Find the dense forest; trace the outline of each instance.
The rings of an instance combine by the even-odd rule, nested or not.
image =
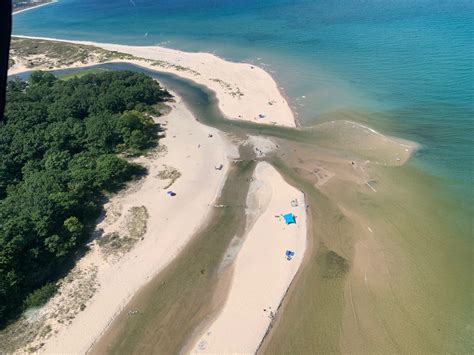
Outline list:
[[[8,83],[5,119],[0,125],[0,326],[23,309],[43,302],[55,291],[54,282],[61,273],[70,266],[76,254],[87,240],[98,216],[106,193],[119,189],[125,182],[142,173],[144,169],[125,160],[122,156],[139,154],[156,143],[156,129],[150,114],[155,113],[157,105],[171,97],[157,82],[143,74],[126,71],[108,71],[66,80],[61,80],[47,72],[34,72],[27,81],[15,80]]]

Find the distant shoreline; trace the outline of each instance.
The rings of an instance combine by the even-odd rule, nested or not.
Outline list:
[[[30,39],[51,41],[86,46],[91,46],[111,52],[120,53],[135,57],[114,61],[124,61],[134,64],[138,64],[153,70],[159,69],[199,83],[209,88],[215,92],[219,101],[219,107],[227,118],[237,120],[242,120],[280,126],[295,127],[296,123],[294,115],[288,103],[282,95],[276,83],[269,73],[254,64],[230,62],[209,53],[192,53],[156,46],[135,46],[59,39],[43,37],[16,35],[13,37]],[[30,68],[18,66],[10,68],[9,75],[17,74],[22,71],[32,70]],[[78,67],[85,65],[79,62],[69,67]],[[88,62],[88,65],[98,63]],[[37,68],[41,69],[53,69],[51,68]],[[55,69],[60,68],[54,65]]]
[[[39,8],[44,6],[53,4],[58,2],[58,0],[51,0],[51,1],[37,5],[26,8],[20,10],[14,11],[13,10],[12,15],[14,15],[27,11]]]

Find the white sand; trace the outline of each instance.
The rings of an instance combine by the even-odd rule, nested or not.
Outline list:
[[[306,213],[303,193],[286,183],[276,170],[267,163],[258,163],[249,194],[248,203],[261,214],[248,233],[235,262],[232,282],[228,297],[221,312],[209,327],[199,335],[198,339],[191,352],[196,353],[233,354],[240,353],[255,353],[271,322],[272,313],[276,312],[303,259],[306,246]],[[284,221],[274,216],[292,211],[297,217],[297,224],[285,225]],[[287,260],[284,254],[287,249],[294,251],[295,255],[291,261]],[[292,207],[291,202],[295,197],[298,201],[298,207]]]
[[[155,46],[134,46],[99,43],[84,41],[68,41],[50,38],[22,36],[16,37],[33,38],[96,46],[107,50],[130,54],[136,57],[167,62],[160,66],[154,66],[142,60],[125,60],[121,61],[137,64],[155,70],[171,73],[192,80],[209,88],[214,91],[219,102],[219,107],[226,117],[232,119],[241,119],[260,123],[294,127],[295,123],[293,114],[287,102],[280,92],[275,81],[266,71],[254,65],[243,63],[237,63],[224,60],[210,53],[191,53]],[[13,75],[25,69],[12,67],[9,71],[9,75]],[[263,118],[258,116],[264,114]],[[82,66],[79,62],[77,66]]]
[[[143,240],[138,242],[137,246],[116,263],[106,263],[95,245],[93,252],[85,256],[80,263],[84,265],[93,264],[98,265],[98,291],[87,304],[85,310],[79,313],[69,327],[59,325],[57,334],[47,340],[43,350],[48,353],[84,353],[105,329],[136,291],[173,259],[203,222],[222,186],[229,166],[229,160],[236,152],[217,131],[198,123],[177,97],[178,102],[170,114],[159,119],[168,121],[167,136],[161,141],[168,147],[168,153],[163,157],[146,159],[149,164],[150,173],[136,191],[113,199],[112,203],[124,214],[131,206],[146,206],[149,216],[147,230]],[[170,198],[162,188],[166,183],[155,176],[162,169],[164,164],[179,169],[182,175],[169,189],[178,194]],[[219,171],[213,167],[221,164],[225,167]],[[104,228],[108,231],[107,222]],[[209,137],[210,132],[214,137]]]

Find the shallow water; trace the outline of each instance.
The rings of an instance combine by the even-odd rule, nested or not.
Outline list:
[[[220,271],[220,264],[232,240],[243,236],[245,224],[245,199],[255,163],[251,161],[243,161],[231,166],[228,178],[218,199],[217,204],[224,204],[227,208],[215,208],[207,218],[207,224],[201,228],[174,261],[136,294],[98,343],[92,349],[91,354],[177,354],[190,338],[195,330],[199,326],[215,312],[217,306],[213,299],[219,299],[216,295],[227,281],[229,270]],[[131,317],[127,314],[130,309],[138,310],[137,316]]]
[[[412,163],[396,167],[396,160],[386,158],[392,154],[392,146],[378,145],[377,153],[364,151],[364,135],[354,140],[351,130],[344,136],[339,130],[323,129],[292,129],[264,126],[252,123],[223,120],[217,107],[214,94],[203,87],[169,74],[158,73],[127,64],[114,64],[101,67],[140,70],[155,77],[179,95],[201,122],[242,137],[248,134],[271,136],[278,141],[280,148],[276,156],[269,158],[288,181],[305,192],[310,205],[311,229],[308,257],[286,299],[275,326],[261,348],[261,352],[270,353],[286,352],[307,353],[349,352],[370,353],[424,353],[443,352],[466,353],[472,348],[472,301],[473,290],[471,277],[472,257],[469,220],[459,220],[458,203],[444,187],[443,181],[428,174]],[[141,339],[133,326],[114,338],[118,346],[132,347]],[[327,183],[317,188],[318,178],[315,169],[326,169],[337,174]],[[218,265],[223,256],[222,251],[214,253],[213,265]],[[210,305],[206,303],[194,309],[197,314]],[[349,146],[342,144],[351,137]],[[367,180],[375,190],[367,187]]]
[[[174,1],[154,0],[101,0],[62,0],[56,4],[22,13],[14,17],[14,33],[137,45],[159,44],[179,49],[213,52],[231,60],[245,60],[262,65],[278,79],[303,124],[310,125],[322,120],[347,118],[365,123],[386,133],[419,142],[423,147],[412,161],[429,174],[441,178],[463,207],[468,209],[474,197],[472,186],[473,143],[473,111],[474,15],[474,2],[467,0],[441,2],[434,0],[382,1],[268,0],[256,1],[246,0],[178,0]]]

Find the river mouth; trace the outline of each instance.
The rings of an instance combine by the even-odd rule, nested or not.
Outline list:
[[[443,191],[442,183],[413,166],[408,160],[415,147],[409,143],[376,134],[351,122],[340,121],[303,129],[294,129],[260,125],[249,122],[227,120],[222,117],[214,94],[205,88],[190,81],[125,63],[116,63],[96,66],[117,70],[138,70],[154,77],[181,97],[192,112],[202,123],[216,128],[243,141],[248,134],[272,138],[280,148],[273,155],[257,158],[271,162],[290,184],[304,191],[309,205],[309,219],[308,251],[302,266],[285,300],[274,327],[261,347],[261,352],[273,353],[386,352],[468,352],[472,344],[470,331],[472,290],[469,222],[456,213],[456,205]],[[96,348],[112,352],[179,351],[190,333],[179,328],[175,319],[190,314],[207,314],[215,304],[203,302],[190,309],[182,309],[171,318],[157,317],[145,322],[134,324],[118,319],[105,336],[107,347],[101,349],[101,340]],[[251,174],[254,157],[248,152],[241,166],[231,173],[224,191],[234,191],[237,199],[245,196],[248,185],[240,177]],[[153,280],[146,292],[159,304],[179,308],[180,287],[151,287],[159,281]],[[223,223],[215,233],[225,235],[245,224],[243,211],[235,210],[225,218],[236,218],[234,222]],[[209,265],[218,265],[226,248],[212,244],[205,247],[210,256]],[[189,258],[178,258],[174,267],[178,270],[195,270]],[[172,329],[161,338],[143,329]],[[196,238],[188,248],[202,248],[205,238]],[[143,307],[147,307],[149,298],[135,299]],[[54,73],[73,73],[84,69],[66,69]],[[184,283],[193,278],[184,272]],[[169,293],[163,298],[157,298],[161,291]],[[211,274],[214,266],[207,266],[205,271]],[[166,271],[157,276],[157,280],[166,275]],[[218,228],[210,224],[203,228]]]
[[[169,354],[178,353],[201,323],[217,311],[224,298],[216,294],[227,288],[230,269],[220,270],[220,264],[232,240],[243,236],[245,221],[245,201],[249,183],[256,163],[251,160],[243,160],[232,165],[226,182],[216,204],[226,206],[226,208],[214,208],[206,223],[196,234],[175,260],[154,278],[132,298],[126,308],[140,310],[136,317],[129,317],[126,310],[115,320],[110,328],[94,347],[91,352],[96,354],[111,353],[156,353]]]

